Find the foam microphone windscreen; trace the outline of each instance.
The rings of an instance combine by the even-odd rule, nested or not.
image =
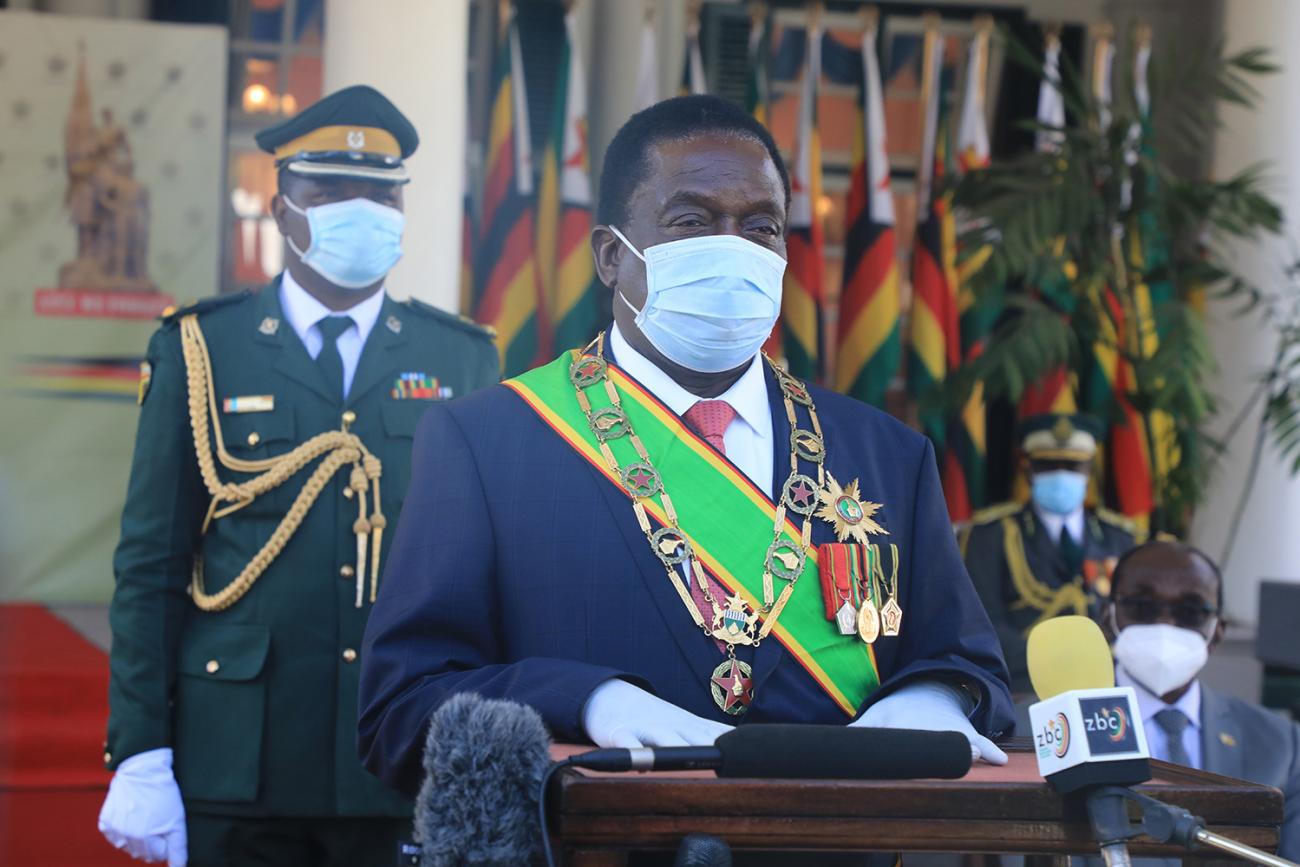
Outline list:
[[[964,776],[971,767],[971,749],[968,739],[960,733],[840,726],[783,724],[739,726],[716,740],[722,759],[719,777],[888,780],[897,779],[956,779]]]
[[[484,699],[474,693],[454,695],[432,715],[425,745],[424,779],[415,804],[414,837],[421,846],[421,867],[449,867],[453,865],[515,865],[529,863],[540,851],[541,833],[536,802],[541,779],[550,762],[550,737],[539,715],[531,708],[514,702]]]
[[[1048,619],[1034,626],[1028,635],[1026,654],[1031,683],[1039,700],[1044,701],[1067,691],[1079,689],[1107,689],[1115,686],[1113,658],[1108,644],[1100,628],[1089,617],[1070,615]]]

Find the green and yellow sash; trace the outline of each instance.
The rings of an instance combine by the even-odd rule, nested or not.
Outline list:
[[[755,611],[761,607],[763,558],[772,541],[776,505],[729,462],[690,431],[682,420],[612,364],[608,373],[619,392],[624,411],[672,495],[681,528],[703,564],[728,591],[739,594]],[[812,549],[792,595],[772,633],[845,713],[851,717],[880,683],[872,647],[840,634],[835,624],[826,619],[818,580],[817,552]],[[578,404],[569,373],[576,351],[506,382],[561,438],[630,498],[619,477],[609,469],[598,450],[598,442]],[[622,437],[608,443],[624,467],[639,459],[627,438]],[[663,526],[668,524],[658,500],[645,500],[646,511]],[[602,388],[587,390],[593,410],[610,405]],[[797,546],[799,529],[787,518],[784,536]]]

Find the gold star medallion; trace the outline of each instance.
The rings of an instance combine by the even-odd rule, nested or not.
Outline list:
[[[859,483],[856,479],[842,488],[833,475],[826,472],[827,485],[817,493],[822,506],[816,514],[834,527],[838,541],[843,542],[851,538],[860,544],[868,545],[868,534],[888,535],[888,531],[874,520],[873,516],[882,508],[883,504],[864,501],[860,499],[858,491]]]

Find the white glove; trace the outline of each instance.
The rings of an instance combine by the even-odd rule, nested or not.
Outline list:
[[[717,737],[731,730],[731,726],[698,717],[623,680],[616,678],[601,683],[590,695],[583,710],[582,723],[588,737],[598,746],[604,748],[626,748],[712,745]]]
[[[971,744],[972,757],[996,765],[1005,765],[1008,760],[1006,754],[989,739],[979,734],[969,721],[961,693],[955,688],[936,681],[918,681],[904,686],[870,707],[852,726],[937,731],[954,731],[965,735]]]
[[[171,748],[158,748],[131,756],[120,764],[110,783],[109,790],[99,815],[98,828],[108,842],[138,859],[150,862],[166,861],[169,867],[185,867],[187,860],[187,841],[185,815],[181,794],[172,772],[173,752]]]

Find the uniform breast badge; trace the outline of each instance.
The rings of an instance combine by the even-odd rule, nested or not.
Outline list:
[[[454,395],[451,387],[442,385],[437,377],[431,377],[427,373],[419,371],[401,372],[390,390],[391,397],[395,400],[442,400],[449,399]]]

